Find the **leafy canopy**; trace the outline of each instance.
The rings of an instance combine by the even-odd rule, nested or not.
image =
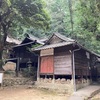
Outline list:
[[[68,36],[72,38],[73,38],[79,42],[87,48],[91,50],[96,52],[96,53],[100,54],[100,1],[98,0],[47,0],[48,7],[47,5],[47,7],[50,12],[51,16],[51,18],[50,31],[47,33],[59,32]]]
[[[1,26],[0,30],[1,28],[0,33],[1,38],[0,40],[5,42],[5,39],[8,34],[8,33],[12,33],[12,30],[14,33],[14,31],[16,32],[17,31],[24,26],[24,27],[28,27],[27,28],[31,26],[37,28],[43,29],[45,30],[49,28],[49,23],[50,19],[46,10],[45,8],[44,10],[45,6],[45,2],[42,0],[0,0],[0,28]],[[1,35],[2,33],[3,37]]]
[[[49,28],[49,23],[50,19],[47,12],[45,8],[45,2],[42,0],[0,0],[0,66],[2,66],[2,53],[4,48],[6,44],[4,43],[6,43],[6,39],[9,34],[14,34],[15,37],[19,35],[19,33],[23,34],[23,29],[25,28],[29,28],[30,26],[38,29],[42,29],[45,30]],[[18,35],[15,35],[16,34],[18,34]]]

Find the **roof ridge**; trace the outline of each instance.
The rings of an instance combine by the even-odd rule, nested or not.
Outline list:
[[[68,37],[66,37],[66,36],[56,32],[55,34],[54,32],[55,35],[61,39],[66,41],[67,43],[68,41],[71,42],[76,41]]]
[[[31,34],[29,34],[29,38],[32,40],[36,40],[38,43],[43,44],[45,44],[40,40],[41,39]]]

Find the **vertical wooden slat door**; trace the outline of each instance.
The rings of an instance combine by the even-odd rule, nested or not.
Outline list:
[[[44,56],[46,57],[41,57],[40,69],[40,73],[51,74],[53,73],[54,66],[53,63],[53,56]]]

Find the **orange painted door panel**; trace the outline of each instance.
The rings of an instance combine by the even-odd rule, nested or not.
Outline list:
[[[53,62],[54,64],[53,60],[53,56],[47,56],[45,57],[41,57],[40,69],[40,73],[46,73],[48,74],[51,73],[49,74],[53,73],[54,67],[54,65]]]

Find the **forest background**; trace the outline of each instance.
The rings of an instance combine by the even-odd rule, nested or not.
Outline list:
[[[51,36],[54,32],[58,32],[68,37],[72,38],[76,40],[88,49],[97,53],[100,54],[100,4],[99,0],[44,0],[46,5],[45,6],[45,7],[50,18],[50,20],[49,29],[45,30],[38,28],[34,28],[36,27],[32,26],[29,28],[28,29],[24,27],[23,26],[19,27],[17,31],[14,30],[13,31],[13,36],[15,36],[19,39],[21,37],[25,36],[26,33],[35,35],[36,36],[40,38],[43,37],[43,38],[46,37]],[[17,32],[17,35],[16,33]]]
[[[48,37],[52,35],[55,31],[56,32],[60,33],[68,37],[72,38],[76,40],[81,44],[88,49],[97,53],[98,54],[100,54],[100,4],[99,0],[0,0],[0,60],[1,58],[0,63],[1,66],[2,58],[2,53],[4,48],[6,44],[5,43],[7,36],[10,36],[19,40],[23,40],[26,35],[27,34],[31,34],[37,37],[42,38]]]

